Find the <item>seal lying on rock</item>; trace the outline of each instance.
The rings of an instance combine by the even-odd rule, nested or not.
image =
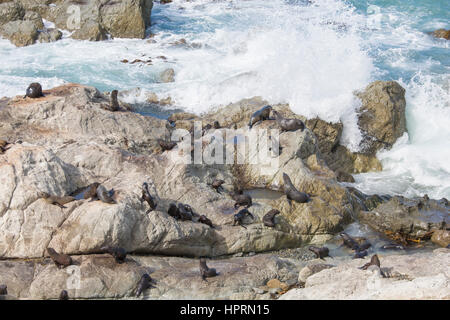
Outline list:
[[[51,196],[47,193],[43,192],[39,194],[40,197],[45,200],[49,204],[58,206],[61,208],[67,208],[63,205],[75,200],[75,198],[70,196],[65,196],[61,197],[55,196]]]
[[[209,277],[214,277],[220,274],[213,268],[209,268],[206,264],[206,260],[203,258],[201,258],[200,261],[199,266],[200,264],[200,272],[202,279],[202,280],[207,281],[206,278]]]
[[[276,209],[273,209],[264,215],[263,219],[262,219],[265,226],[270,227],[275,227],[275,222],[274,220],[276,215],[280,214],[280,211]]]
[[[120,264],[126,261],[126,257],[127,253],[125,249],[120,247],[104,246],[106,247],[102,247],[100,250],[105,252],[113,256],[116,262]]]
[[[147,212],[147,213],[153,211],[157,206],[157,204],[153,197],[151,195],[148,189],[148,185],[147,182],[144,182],[142,186],[142,191],[141,204],[144,200],[145,201],[149,204],[150,208]]]
[[[250,195],[244,194],[242,190],[240,189],[238,189],[231,193],[230,194],[235,203],[234,207],[237,208],[240,206],[246,206],[247,208],[251,206],[252,204],[252,199]]]
[[[389,243],[390,244],[386,244],[381,247],[380,248],[380,249],[385,250],[405,250],[405,247],[403,245],[399,244]]]
[[[5,140],[1,140],[0,138],[0,154],[2,154],[9,148],[5,148],[9,145],[11,144]]]
[[[341,233],[340,236],[343,240],[343,244],[349,248],[356,251],[359,247],[359,246],[356,240],[354,239],[346,233]]]
[[[225,182],[224,180],[216,179],[215,178],[211,184],[210,184],[212,188],[213,188],[217,191],[216,192],[220,193],[220,190],[223,190],[222,184],[226,183]]]
[[[105,187],[103,185],[99,185],[97,188],[96,193],[97,198],[102,201],[102,202],[111,204],[115,204],[116,202],[112,197],[113,193],[114,195],[114,190],[107,191]]]
[[[97,189],[99,185],[100,187],[100,183],[96,182],[93,183],[89,185],[84,193],[83,198],[85,199],[89,199],[96,198],[97,196]]]
[[[272,107],[269,105],[267,105],[252,114],[252,115],[249,122],[249,129],[251,129],[253,125],[260,121],[269,120],[270,114],[271,110],[272,112]]]
[[[180,220],[180,215],[179,210],[176,204],[174,203],[170,203],[168,210],[168,214],[172,217],[178,220],[179,218]]]
[[[201,215],[199,218],[198,222],[205,224],[211,227],[212,228],[214,228],[214,226],[211,220],[204,215]]]
[[[8,294],[7,290],[7,286],[3,284],[1,285],[0,286],[0,295],[6,295]]]
[[[320,247],[310,246],[309,249],[311,251],[316,255],[316,258],[321,258],[319,259],[326,260],[323,258],[328,257],[332,258],[329,254],[329,249],[326,247]]]
[[[144,291],[152,287],[151,281],[152,283],[152,278],[146,273],[144,274],[143,274],[137,286],[136,293],[136,297],[139,297],[143,291]]]
[[[57,253],[54,249],[49,247],[48,249],[47,247],[47,251],[50,257],[58,268],[65,267],[66,267],[72,264],[72,259],[69,255]]]
[[[284,191],[288,200],[288,201],[290,205],[292,200],[293,200],[299,203],[304,203],[309,201],[309,195],[305,193],[298,191],[293,185],[289,176],[285,173],[283,173],[284,187]]]
[[[254,217],[246,208],[241,210],[236,214],[234,216],[233,226],[235,226],[237,224],[247,229],[243,223],[244,218],[248,215],[251,216],[252,219],[254,219]]]
[[[193,212],[191,207],[182,203],[179,203],[178,206],[179,213],[178,214],[181,220],[190,221],[192,220],[193,216]]]
[[[163,152],[165,151],[169,151],[173,149],[177,144],[176,142],[167,142],[162,140],[158,140],[158,142]]]
[[[273,109],[273,113],[277,122],[281,129],[281,132],[290,131],[295,131],[299,129],[301,129],[302,132],[305,128],[305,124],[299,119],[292,118],[292,119],[288,118],[284,118],[280,113]]]
[[[38,83],[31,83],[27,88],[25,96],[23,98],[29,97],[30,98],[37,98],[42,97],[44,96],[42,92],[42,86]]]
[[[69,300],[68,292],[66,290],[62,290],[60,293],[59,298],[59,300]]]

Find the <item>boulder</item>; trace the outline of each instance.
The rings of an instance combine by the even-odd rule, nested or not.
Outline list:
[[[450,30],[443,29],[439,29],[432,32],[432,33],[434,37],[438,38],[442,38],[448,40],[450,40]]]
[[[62,32],[57,29],[53,28],[49,28],[41,31],[39,33],[37,41],[44,43],[54,42],[60,40],[62,37]]]
[[[90,20],[83,23],[80,29],[78,29],[73,33],[71,37],[74,39],[80,40],[99,41],[106,40],[107,38],[106,30],[103,28],[101,24],[95,21],[91,20]]]
[[[13,21],[6,23],[0,27],[0,35],[8,39],[15,45],[19,47],[30,45],[35,43],[38,36],[38,31],[34,22],[29,20],[25,21],[19,20],[15,20],[17,21]]]
[[[24,9],[19,3],[10,1],[11,2],[0,3],[0,26],[1,26],[9,22],[15,21],[18,20],[22,20],[25,14],[25,10]]]
[[[432,236],[431,239],[432,242],[440,246],[445,248],[449,246],[450,244],[450,231],[448,230],[437,230],[435,231],[434,231]]]
[[[405,106],[406,108],[405,91],[396,81],[375,81],[367,86],[364,91],[355,94],[361,100],[362,104],[358,118],[358,124],[363,134],[363,139],[361,146],[363,153],[370,154],[374,154],[379,150],[385,148],[390,148],[398,138],[402,136],[406,131]]]

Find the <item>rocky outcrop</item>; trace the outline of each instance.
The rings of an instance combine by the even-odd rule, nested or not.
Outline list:
[[[437,38],[442,38],[448,40],[450,40],[450,30],[443,29],[439,29],[432,32],[432,35]]]
[[[355,94],[361,99],[362,104],[358,121],[359,126],[363,133],[363,139],[361,146],[364,153],[373,154],[377,151],[384,148],[390,148],[395,142],[400,137],[406,132],[406,126],[405,109],[406,105],[405,94],[405,90],[396,81],[375,81],[367,86],[364,91]]]
[[[15,20],[17,21],[12,21],[5,24],[0,28],[0,35],[8,39],[15,45],[19,47],[30,45],[35,43],[38,36],[38,32],[35,24],[33,21],[29,21]]]
[[[67,290],[70,299],[144,299],[249,299],[271,299],[270,294],[265,289],[255,290],[255,288],[263,287],[271,279],[276,278],[289,283],[296,283],[296,276],[301,264],[290,259],[283,259],[269,255],[262,255],[251,257],[214,260],[207,260],[208,266],[215,268],[219,273],[218,277],[208,278],[208,282],[201,280],[198,260],[177,257],[127,256],[127,263],[117,264],[111,256],[102,254],[72,257],[75,264],[64,269],[58,269],[49,258],[27,261],[0,261],[0,283],[7,284],[10,296],[20,299],[58,299],[61,290]],[[136,298],[135,293],[140,278],[143,273],[148,273],[153,280],[152,288],[145,290],[143,296]]]
[[[380,204],[370,211],[361,211],[359,215],[359,220],[377,231],[382,232],[403,242],[425,238],[429,239],[435,230],[444,229],[449,225],[450,221],[449,213],[450,209],[449,202],[429,199],[428,197],[413,199],[409,199],[399,196],[395,196],[388,201]]]
[[[450,244],[450,230],[435,230],[432,235],[431,240],[431,241],[440,246],[445,248],[449,246]]]
[[[352,299],[364,300],[369,299],[397,299],[401,300],[422,299],[450,299],[450,276],[448,266],[450,262],[450,249],[437,249],[430,253],[419,253],[407,255],[400,255],[380,256],[381,269],[388,277],[384,279],[381,275],[380,268],[372,266],[365,270],[358,269],[371,258],[345,261],[332,268],[327,268],[306,278],[305,288],[300,289],[293,289],[281,297],[282,300],[331,299],[347,300]]]

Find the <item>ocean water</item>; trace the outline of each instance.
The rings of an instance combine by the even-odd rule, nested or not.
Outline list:
[[[382,172],[356,175],[356,187],[367,193],[385,193],[412,196],[427,194],[433,198],[450,197],[450,41],[432,38],[427,32],[440,28],[450,28],[450,2],[446,0],[373,0],[369,1],[353,0],[248,0],[244,1],[218,0],[174,0],[170,5],[153,4],[151,33],[153,41],[130,39],[117,39],[100,42],[75,41],[68,38],[67,31],[63,40],[49,44],[38,44],[23,48],[16,48],[6,40],[0,39],[0,96],[12,96],[24,93],[26,87],[30,82],[39,81],[45,89],[67,82],[76,82],[94,86],[103,91],[142,88],[126,96],[127,102],[138,103],[144,101],[145,92],[154,91],[161,97],[171,96],[175,103],[174,107],[197,113],[254,96],[261,96],[272,103],[288,103],[295,112],[310,117],[318,116],[327,121],[343,121],[345,129],[341,142],[356,152],[361,136],[356,123],[356,110],[360,104],[353,94],[375,80],[397,80],[406,89],[408,134],[401,138],[391,150],[378,152],[384,168]],[[168,67],[175,69],[175,83],[158,83],[159,74]],[[120,63],[122,59],[152,60],[152,65]],[[175,45],[181,39],[185,39],[188,45]]]

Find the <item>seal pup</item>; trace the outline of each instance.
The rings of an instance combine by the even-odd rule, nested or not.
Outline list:
[[[339,234],[343,240],[343,244],[349,248],[353,250],[358,251],[359,247],[358,242],[346,233],[344,232]]]
[[[381,269],[381,266],[380,261],[377,255],[378,254],[374,254],[371,258],[370,262],[367,263],[358,269],[366,270],[372,265],[378,266],[380,268],[380,272],[383,277],[387,277],[386,276]]]
[[[112,198],[112,194],[114,194],[114,190],[113,189],[108,192],[104,186],[103,185],[99,185],[96,190],[96,194],[98,199],[105,203],[114,204],[118,203]]]
[[[154,210],[157,206],[157,204],[153,197],[151,195],[148,189],[148,185],[147,182],[144,182],[142,186],[142,191],[141,204],[144,200],[145,201],[149,204],[150,208],[146,213],[148,213]]]
[[[217,191],[216,192],[220,193],[220,190],[223,190],[222,184],[226,183],[225,182],[224,180],[216,179],[215,178],[211,184],[210,184],[212,188],[213,188]]]
[[[152,279],[146,272],[145,274],[143,274],[138,284],[136,292],[136,297],[139,297],[143,291],[144,291],[154,286],[151,285]]]
[[[2,284],[1,286],[0,284],[0,295],[6,295],[8,294],[7,289],[7,285]]]
[[[235,209],[239,207],[240,206],[246,206],[248,209],[251,205],[252,207],[252,199],[250,195],[246,194],[245,195],[241,189],[237,189],[239,190],[236,190],[230,194],[232,198],[235,202],[235,206],[234,204]]]
[[[298,191],[293,185],[289,176],[285,173],[283,173],[284,187],[284,191],[288,201],[290,205],[292,200],[293,200],[299,203],[304,203],[309,201],[309,195],[303,192]]]
[[[272,111],[272,107],[269,105],[267,105],[253,113],[251,117],[248,126],[249,124],[249,129],[252,129],[253,125],[255,125],[257,122],[266,120],[270,120],[270,112]]]
[[[235,226],[237,224],[247,229],[243,223],[244,218],[248,215],[251,216],[252,219],[254,219],[254,216],[249,212],[247,208],[245,208],[241,210],[236,214],[234,216],[233,226]]]
[[[112,112],[118,111],[120,108],[117,97],[118,93],[118,90],[113,90],[110,95],[110,103],[109,107]]]
[[[177,220],[181,219],[180,218],[180,215],[179,210],[175,203],[170,203],[168,210],[168,214]]]
[[[83,198],[86,199],[96,199],[97,197],[97,189],[100,185],[100,183],[96,182],[93,183],[89,185],[84,193]]]
[[[214,269],[216,268],[210,268],[206,265],[206,261],[204,258],[200,258],[199,267],[200,265],[200,273],[203,281],[207,281],[206,278],[209,277],[214,277],[220,274]]]
[[[329,249],[326,247],[320,247],[310,246],[308,249],[313,252],[316,256],[316,258],[321,258],[319,259],[326,260],[323,258],[328,257],[332,258],[329,254]]]
[[[182,203],[179,203],[178,206],[178,214],[181,220],[190,221],[192,220],[193,216],[193,212],[191,207]]]
[[[30,98],[37,98],[42,97],[44,96],[42,92],[42,86],[38,83],[31,83],[26,90],[26,93],[24,97],[23,98],[29,97]]]
[[[275,222],[274,220],[276,215],[280,214],[280,211],[276,209],[273,209],[264,215],[264,216],[262,220],[265,226],[270,227],[275,227]]]
[[[211,220],[204,215],[201,215],[199,218],[198,222],[201,223],[205,224],[211,227],[211,228],[215,228]]]
[[[163,152],[165,151],[169,151],[173,149],[177,144],[176,142],[167,142],[163,140],[159,139],[158,142]]]
[[[65,267],[66,267],[72,264],[72,259],[69,255],[57,253],[54,249],[49,247],[48,249],[47,247],[47,251],[50,257],[58,268]]]
[[[61,208],[68,208],[63,205],[75,200],[75,198],[70,196],[65,196],[61,197],[55,196],[50,196],[48,193],[42,192],[38,195],[48,203],[48,204],[55,205]]]
[[[113,256],[116,262],[120,264],[124,263],[126,261],[126,257],[127,253],[125,249],[120,247],[119,247],[106,246],[99,249]]]
[[[277,123],[281,129],[281,132],[291,131],[295,131],[299,129],[301,129],[302,132],[305,128],[305,124],[300,119],[290,118],[284,118],[280,113],[275,110],[274,110],[272,111],[275,116]]]
[[[59,300],[69,300],[68,292],[66,290],[62,290],[60,293],[59,298]]]

